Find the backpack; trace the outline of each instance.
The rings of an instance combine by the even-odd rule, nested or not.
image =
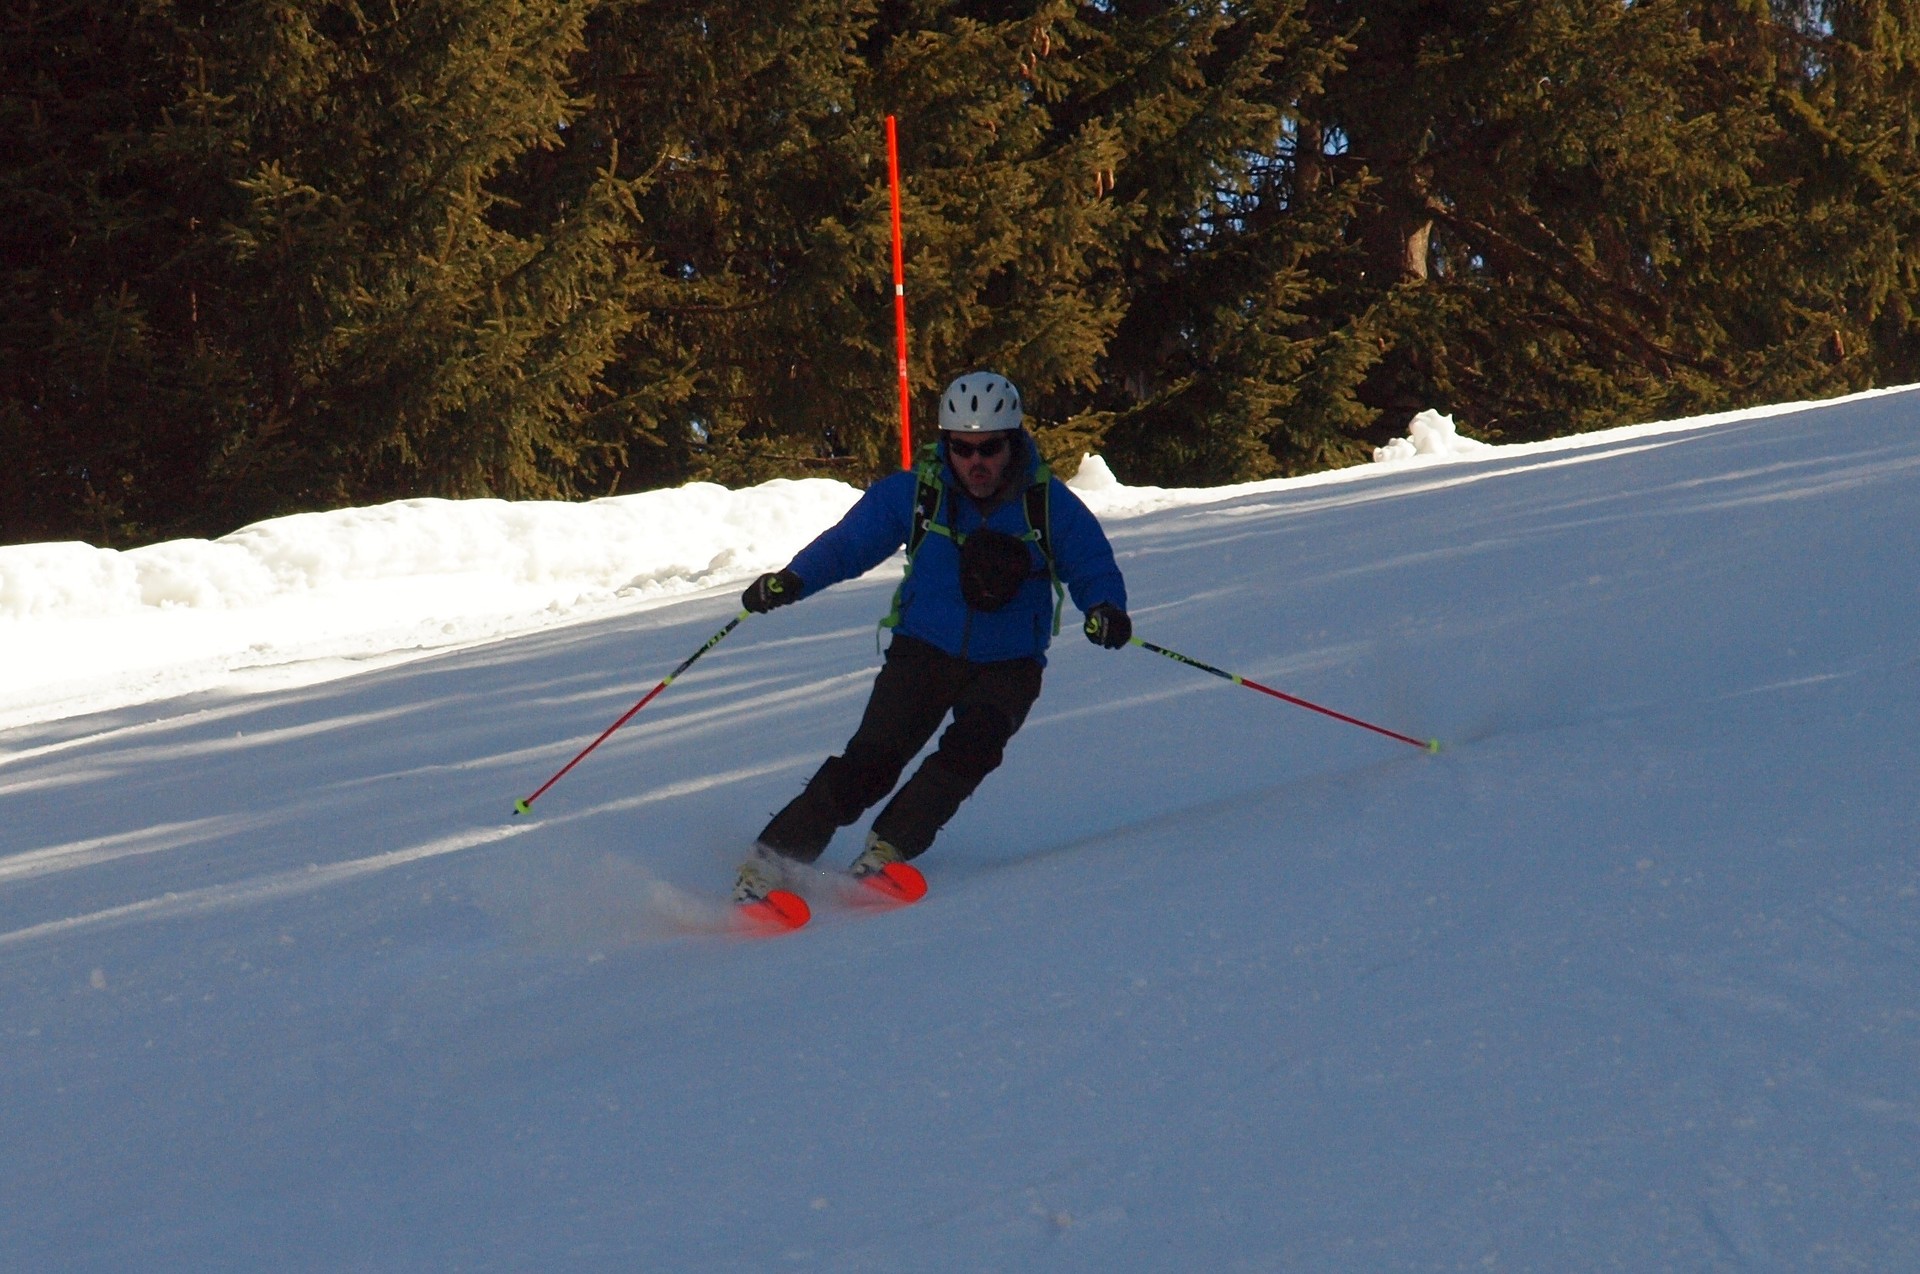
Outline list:
[[[929,533],[943,535],[963,547],[968,537],[939,519],[943,506],[950,507],[949,490],[943,475],[944,466],[934,441],[921,447],[915,466],[916,485],[912,521],[905,547],[907,559],[901,584],[896,587],[889,613],[878,622],[881,628],[895,628],[900,621],[900,606],[907,578],[911,575],[916,554]],[[1052,472],[1043,460],[1034,470],[1034,479],[1023,494],[1023,504],[1028,530],[1018,539],[1036,545],[1045,563],[1055,596],[1052,634],[1058,637],[1066,592],[1057,573],[1050,537],[1050,492]]]

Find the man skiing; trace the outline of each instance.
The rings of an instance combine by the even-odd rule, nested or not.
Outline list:
[[[880,813],[850,873],[864,878],[922,854],[962,803],[995,767],[1038,696],[1050,636],[1057,632],[1062,583],[1084,615],[1088,639],[1111,650],[1126,646],[1131,637],[1124,582],[1098,520],[1040,461],[1014,385],[994,372],[963,375],[949,386],[939,405],[940,436],[929,461],[872,485],[841,521],[814,540],[784,570],[762,576],[742,595],[745,608],[760,614],[864,574],[905,544],[908,570],[885,621],[895,631],[858,728],[841,755],[830,757],[760,834],[735,883],[735,901],[754,902],[790,884],[824,851],[832,836],[892,791],[905,767],[952,713],[937,747]]]

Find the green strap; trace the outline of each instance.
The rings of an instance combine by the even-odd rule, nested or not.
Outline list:
[[[918,551],[927,533],[940,534],[963,546],[967,537],[937,520],[947,489],[940,472],[941,464],[934,443],[922,448],[921,458],[915,467],[916,483],[914,515],[906,544],[906,560],[902,578],[894,592],[888,613],[880,619],[876,632],[876,647],[879,648],[879,629],[896,628],[901,620],[900,603]],[[1043,461],[1036,466],[1033,479],[1022,499],[1029,530],[1019,538],[1037,545],[1046,564],[1055,596],[1052,635],[1059,636],[1066,592],[1057,571],[1050,540],[1051,468]]]
[[[945,485],[940,476],[937,444],[926,444],[915,467],[916,483],[914,510],[906,544],[906,561],[902,579],[894,592],[888,613],[880,619],[876,634],[876,649],[880,645],[879,628],[892,629],[900,622],[900,605],[907,579],[911,574],[914,559],[926,534],[931,530],[950,536],[951,531],[937,522],[939,508],[945,493]]]
[[[1058,575],[1050,540],[1051,469],[1043,462],[1037,466],[1034,482],[1027,488],[1024,497],[1024,507],[1029,529],[1022,539],[1036,544],[1046,564],[1055,596],[1052,635],[1059,636],[1066,591]]]

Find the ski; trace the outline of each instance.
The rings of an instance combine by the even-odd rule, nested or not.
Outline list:
[[[738,913],[751,931],[776,933],[798,929],[808,923],[811,917],[811,911],[806,901],[798,894],[785,890],[773,890],[760,899],[737,903]]]
[[[853,878],[858,888],[855,897],[861,902],[900,905],[910,905],[924,898],[928,890],[928,884],[923,874],[916,868],[905,862],[893,862],[885,865],[881,870],[862,877]]]
[[[904,862],[888,863],[879,871],[863,877],[846,877],[838,892],[841,903],[858,907],[894,907],[910,905],[921,901],[929,891],[927,881],[919,870]],[[746,931],[755,933],[774,934],[800,929],[810,922],[812,910],[804,898],[792,891],[775,889],[760,899],[736,903],[735,907]]]

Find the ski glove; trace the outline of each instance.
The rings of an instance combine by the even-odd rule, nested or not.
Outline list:
[[[1129,644],[1132,636],[1132,623],[1126,612],[1111,603],[1101,602],[1087,612],[1083,630],[1090,641],[1107,649],[1119,649]]]
[[[799,600],[803,587],[801,579],[789,569],[774,573],[764,574],[742,594],[742,604],[746,610],[758,614],[764,614],[778,607]]]

